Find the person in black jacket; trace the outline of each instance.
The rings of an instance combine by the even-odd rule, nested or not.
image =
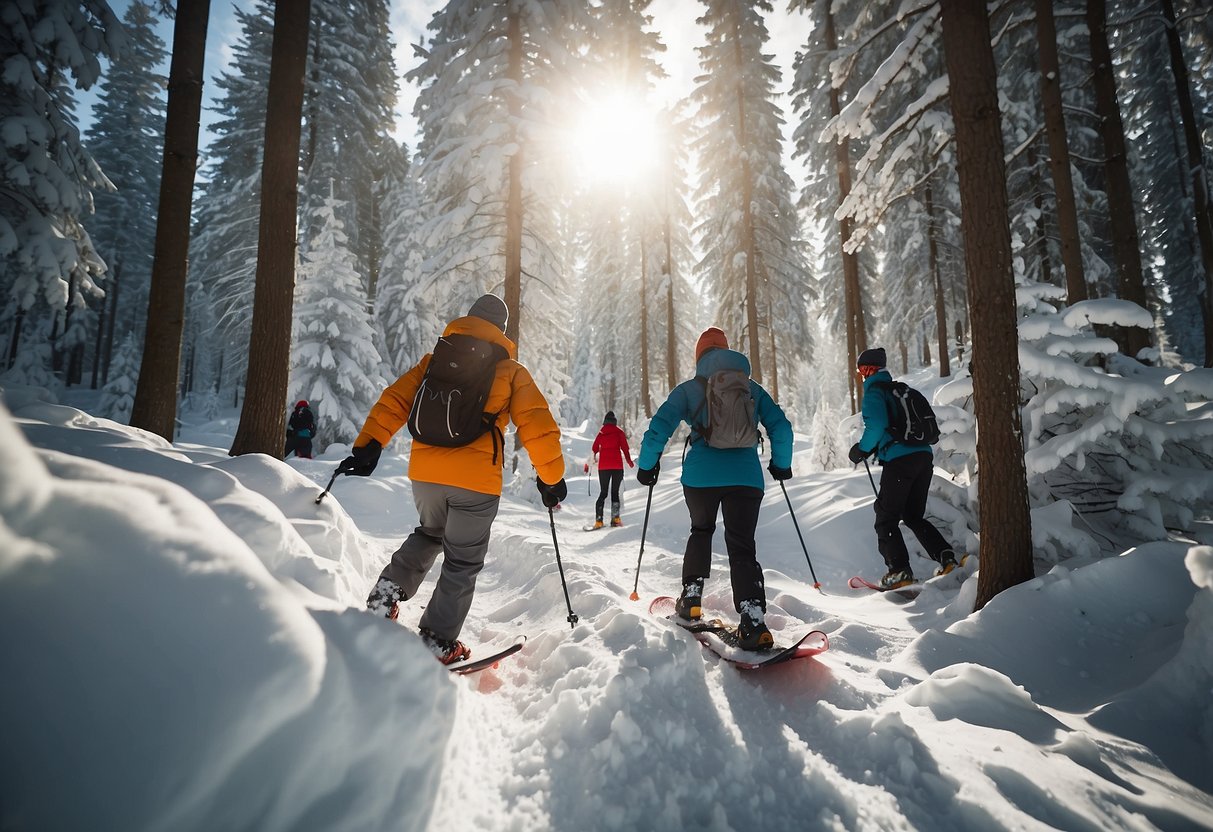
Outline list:
[[[287,438],[283,457],[284,459],[294,452],[298,458],[311,459],[313,455],[312,442],[315,430],[315,421],[314,416],[306,400],[300,400],[296,405],[288,421]]]

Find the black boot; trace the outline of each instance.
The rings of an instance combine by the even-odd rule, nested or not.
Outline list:
[[[704,580],[699,578],[684,579],[682,592],[676,603],[675,610],[677,615],[684,620],[692,621],[699,620],[702,615],[701,605]]]
[[[752,651],[770,650],[774,645],[773,637],[765,623],[765,615],[760,603],[753,601],[745,601],[740,604],[742,609],[737,633],[738,637],[738,647],[743,650]]]
[[[367,602],[367,610],[380,615],[391,620],[397,620],[399,609],[399,602],[405,599],[403,590],[397,583],[385,578],[380,578],[368,597]]]

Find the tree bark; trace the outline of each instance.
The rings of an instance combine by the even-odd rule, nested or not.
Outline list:
[[[925,199],[928,218],[928,244],[929,258],[934,280],[936,325],[940,366],[939,374],[941,378],[951,376],[948,344],[948,334],[945,297],[938,255],[937,234],[934,212],[933,193],[929,183],[925,190]]]
[[[761,348],[758,313],[758,287],[755,225],[752,211],[753,191],[752,171],[749,159],[750,145],[747,131],[746,104],[742,85],[739,81],[736,92],[738,109],[738,128],[737,142],[742,152],[742,221],[743,245],[745,253],[746,319],[752,378],[761,384],[763,377]],[[739,76],[744,67],[741,49],[740,34],[735,21],[734,34],[734,50]]]
[[[1037,246],[1040,259],[1040,282],[1052,284],[1052,270],[1048,242],[1048,227],[1045,217],[1045,206],[1043,194],[1043,183],[1038,173],[1038,160],[1035,150],[1035,142],[1029,144],[1027,151],[1029,167],[1033,174],[1034,189],[1033,203],[1036,210]]]
[[[1060,84],[1060,69],[1057,50],[1055,21],[1052,6],[1053,0],[1035,0],[1040,69],[1042,102],[1050,165],[1056,198],[1061,251],[1066,280],[1068,303],[1072,304],[1089,298],[1083,269],[1077,213],[1066,133]]]
[[[1197,234],[1200,245],[1200,255],[1205,281],[1202,308],[1206,313],[1204,319],[1205,367],[1213,367],[1213,314],[1209,314],[1213,307],[1213,215],[1210,210],[1208,179],[1204,165],[1200,134],[1192,99],[1189,77],[1178,32],[1173,0],[1160,0],[1165,20],[1165,28],[1186,146],[1188,167],[1191,179]]]
[[[665,215],[664,230],[666,253],[665,267],[666,285],[666,338],[667,360],[667,376],[668,390],[673,390],[678,384],[677,342],[676,335],[674,293],[674,277],[672,267],[672,239],[671,218],[668,206],[668,189],[667,191],[667,206]]]
[[[153,261],[142,362],[129,424],[172,440],[175,428],[178,378],[184,317],[192,196],[196,170],[206,40],[210,0],[178,0],[167,99],[164,154]]]
[[[1086,11],[1092,62],[1096,112],[1099,116],[1104,148],[1104,166],[1113,252],[1118,274],[1118,295],[1148,309],[1141,259],[1139,238],[1126,150],[1124,128],[1119,106],[1114,70],[1106,32],[1106,0],[1088,0]],[[1135,357],[1139,351],[1150,346],[1150,335],[1147,330],[1136,327],[1123,327],[1117,329],[1117,339],[1124,353]]]
[[[852,235],[852,219],[845,215],[839,222],[839,238],[844,280],[844,315],[846,320],[848,381],[853,413],[858,413],[862,407],[863,391],[862,386],[856,383],[856,376],[852,369],[852,365],[861,350],[867,347],[866,329],[860,287],[857,255],[848,251],[847,246]],[[848,197],[851,189],[849,140],[840,138],[835,144],[836,162],[840,207]],[[831,0],[825,0],[824,7],[825,29],[824,33],[826,49],[832,54],[837,51],[837,41],[832,11]],[[841,110],[839,90],[831,84],[829,96],[831,116],[837,117]]]
[[[652,411],[650,395],[649,345],[648,336],[648,308],[647,249],[644,237],[642,232],[640,240],[641,280],[640,305],[640,340],[641,354],[640,358],[641,394],[643,409],[646,418],[652,418]]]
[[[239,425],[230,454],[262,453],[280,459],[284,449],[286,400],[289,375],[291,332],[296,259],[299,164],[304,77],[307,60],[310,0],[293,0],[275,5],[262,172],[257,264],[246,389]]]
[[[508,15],[507,28],[508,52],[507,77],[514,83],[507,91],[511,141],[515,149],[509,160],[505,250],[504,300],[508,310],[506,336],[518,346],[520,332],[522,235],[524,212],[522,197],[522,140],[518,129],[522,113],[523,57],[523,42],[520,16],[516,10]]]
[[[106,330],[103,348],[104,352],[101,376],[101,382],[103,386],[108,383],[110,370],[112,363],[115,333],[117,324],[121,288],[120,273],[120,268],[116,267],[112,287],[112,302]]]
[[[1031,530],[1023,452],[1021,414],[1018,400],[1020,373],[1004,156],[995,69],[986,4],[966,0],[941,0],[944,48],[954,122],[969,298],[982,300],[972,303],[972,373],[978,437],[978,451],[981,567],[975,609],[980,609],[1000,591],[1033,578]]]

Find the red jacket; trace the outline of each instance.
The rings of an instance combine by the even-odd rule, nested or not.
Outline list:
[[[630,453],[629,446],[624,432],[615,424],[604,424],[592,445],[592,451],[599,456],[599,470],[622,470],[625,457],[629,467],[634,466]]]

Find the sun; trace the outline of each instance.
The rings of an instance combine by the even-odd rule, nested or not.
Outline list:
[[[658,151],[657,132],[652,111],[620,94],[590,103],[575,123],[571,139],[572,158],[578,178],[597,186],[616,185],[628,186],[641,183],[656,170]]]

